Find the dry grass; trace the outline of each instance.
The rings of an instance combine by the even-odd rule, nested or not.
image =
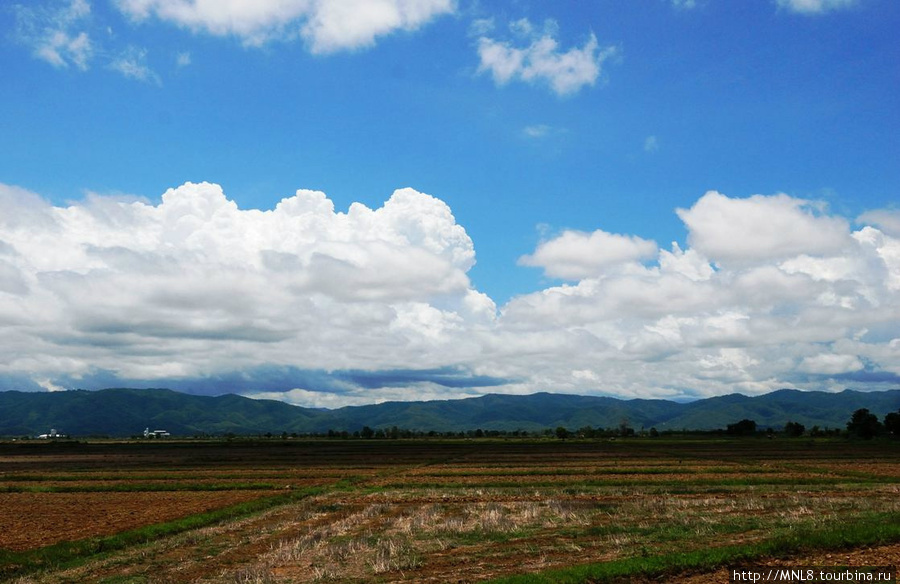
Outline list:
[[[374,451],[371,466],[361,470],[360,456],[344,463],[338,455],[327,459],[327,466],[307,471],[311,477],[365,472],[353,483],[264,514],[171,537],[66,571],[49,572],[20,579],[19,583],[89,582],[132,574],[150,574],[148,581],[186,581],[243,584],[278,582],[419,582],[476,581],[489,576],[619,558],[686,551],[730,543],[752,542],[797,527],[831,524],[869,512],[900,511],[900,486],[893,482],[859,480],[845,473],[871,472],[871,477],[894,476],[897,464],[889,451],[882,460],[873,455],[853,467],[846,458],[815,450],[788,453],[767,442],[744,449],[741,444],[682,445],[668,458],[649,442],[635,444],[530,445],[474,444],[459,456],[437,456],[430,444],[413,454],[393,454],[385,447]],[[792,477],[843,477],[834,483],[786,482]],[[638,484],[604,482],[607,478],[640,477],[643,468],[649,481]],[[304,475],[305,471],[280,468],[275,474],[283,477]],[[263,477],[268,472],[262,468],[245,472]],[[740,484],[742,467],[752,480]]]

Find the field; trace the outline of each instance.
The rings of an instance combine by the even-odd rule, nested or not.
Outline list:
[[[826,564],[896,564],[900,534],[900,447],[897,443],[796,439],[701,440],[637,438],[617,441],[274,440],[253,442],[9,443],[0,445],[0,580],[16,582],[359,582],[600,581],[622,575],[629,580],[711,582],[728,580],[715,570],[725,565],[808,560]]]

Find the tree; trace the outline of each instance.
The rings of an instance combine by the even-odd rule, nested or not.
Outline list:
[[[896,437],[900,437],[900,410],[896,412],[889,413],[885,416],[883,424],[888,433]]]
[[[727,424],[726,433],[730,435],[742,436],[755,434],[757,425],[755,421],[748,419],[742,419],[741,421],[731,424]]]
[[[564,427],[560,426],[558,427],[557,427],[555,431],[557,438],[564,440],[568,438],[569,436],[569,431]]]
[[[880,433],[881,429],[881,424],[875,414],[872,414],[867,408],[862,408],[855,411],[847,425],[848,433],[852,436],[864,439],[871,439]]]
[[[803,424],[796,422],[788,421],[785,425],[784,430],[786,435],[793,437],[797,437],[802,436],[805,431],[805,427]]]
[[[370,427],[366,425],[362,428],[361,433],[361,437],[365,439],[370,439],[374,437],[375,433],[375,431]]]

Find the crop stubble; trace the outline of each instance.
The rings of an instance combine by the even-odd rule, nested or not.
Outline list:
[[[204,529],[199,537],[178,536],[143,548],[139,558],[123,562],[114,557],[82,568],[27,577],[23,582],[85,581],[127,572],[146,581],[210,581],[470,582],[493,576],[589,562],[755,541],[799,525],[820,525],[865,513],[900,509],[900,457],[896,448],[837,442],[770,441],[660,441],[639,439],[616,442],[545,442],[333,441],[228,445],[199,444],[139,449],[132,445],[98,446],[102,453],[85,446],[72,460],[52,450],[43,462],[37,448],[18,460],[6,450],[0,486],[20,488],[48,483],[45,473],[56,473],[54,485],[166,481],[219,484],[264,481],[278,489],[310,482],[341,487],[255,517]],[[44,525],[66,509],[81,509],[75,516],[94,529],[66,534],[66,538],[105,534],[171,517],[162,513],[184,509],[183,515],[269,494],[273,491],[224,490],[214,492],[0,493],[1,521],[23,526],[46,506]],[[15,540],[0,523],[0,548],[23,549],[52,542],[38,538]]]

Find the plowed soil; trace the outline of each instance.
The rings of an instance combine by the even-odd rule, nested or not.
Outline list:
[[[271,491],[228,491],[224,492],[156,492],[44,493],[0,493],[0,548],[16,551],[22,551],[65,541],[77,540],[95,536],[108,535],[151,524],[160,523],[258,498],[264,495],[271,495]]]

